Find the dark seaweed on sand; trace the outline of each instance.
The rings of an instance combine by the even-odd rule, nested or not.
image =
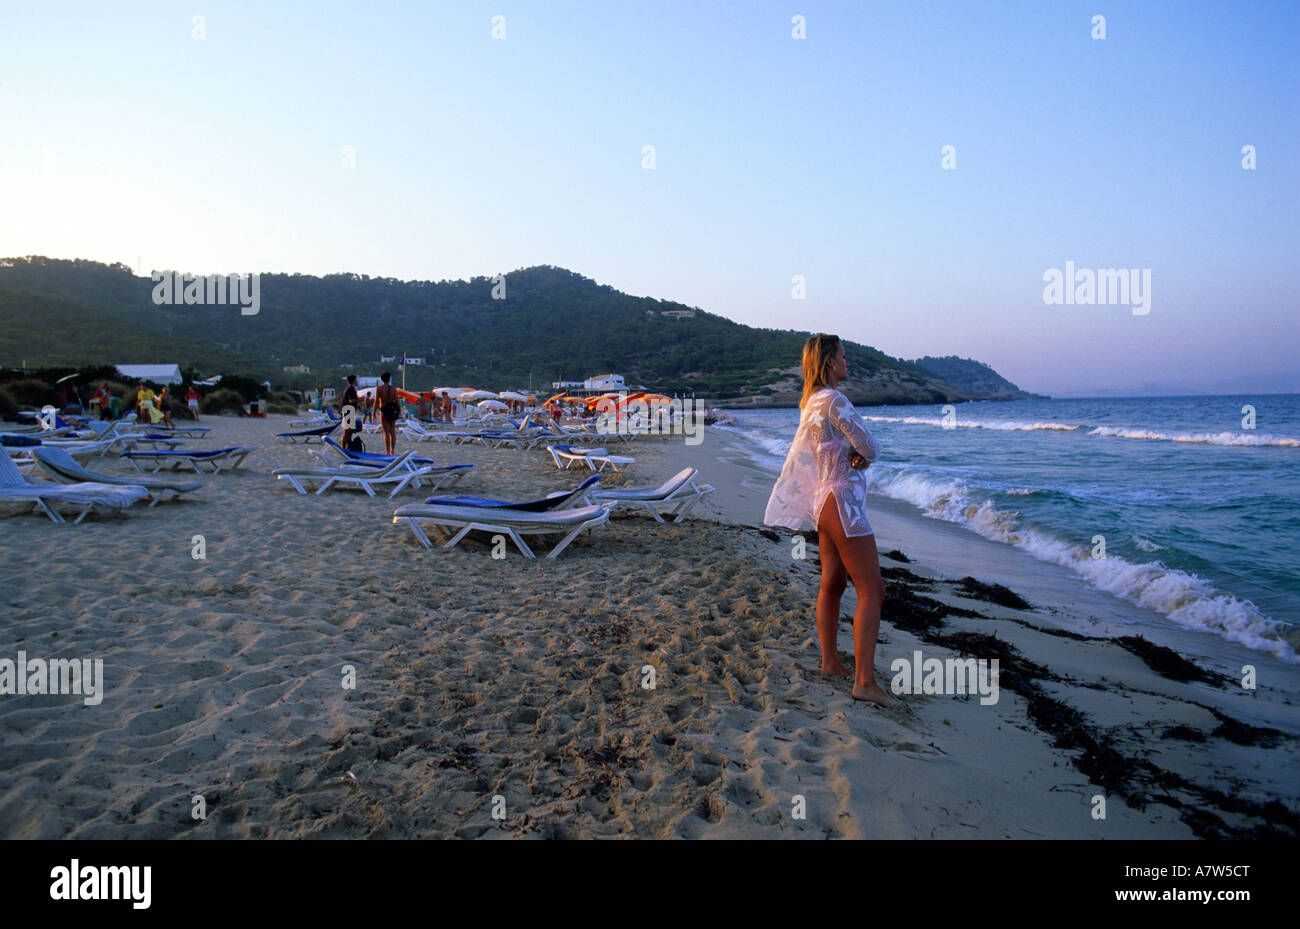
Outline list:
[[[919,584],[930,584],[931,580],[916,574],[905,568],[889,566],[882,566],[880,570],[882,577],[887,580],[904,580]]]
[[[893,560],[903,563],[910,563],[911,559],[898,549],[894,549],[883,553],[885,556]]]
[[[955,583],[959,587],[958,594],[969,598],[982,600],[1006,607],[1019,610],[1033,610],[1032,605],[1013,591],[1003,585],[984,583],[968,575]]]
[[[1207,738],[1206,734],[1202,731],[1186,725],[1180,724],[1165,729],[1161,734],[1161,738],[1166,739],[1174,739],[1192,742],[1205,742]]]
[[[1236,744],[1247,746],[1275,747],[1287,738],[1285,733],[1273,728],[1258,727],[1236,720],[1213,708],[1205,707],[1219,719],[1220,724],[1211,732],[1211,736],[1223,738]]]
[[[1153,643],[1141,636],[1125,636],[1112,640],[1117,644],[1141,658],[1150,668],[1165,677],[1180,682],[1201,682],[1225,687],[1231,680],[1222,675],[1205,670],[1171,649]]]
[[[972,657],[999,660],[999,684],[1026,700],[1028,717],[1039,730],[1053,737],[1053,747],[1077,751],[1070,762],[1093,783],[1118,796],[1138,810],[1155,801],[1178,810],[1181,819],[1200,838],[1300,838],[1300,816],[1275,799],[1265,804],[1192,782],[1145,759],[1126,755],[1117,748],[1115,740],[1078,710],[1047,693],[1041,682],[1062,680],[1049,669],[1026,658],[1014,646],[992,635],[970,632],[942,633],[945,615],[966,615],[984,619],[980,613],[952,608],[915,592],[902,579],[887,584],[881,618],[925,641]],[[1281,732],[1249,726],[1208,707],[1222,723],[1212,734],[1240,744],[1270,746],[1286,737]],[[1263,824],[1243,828],[1227,823],[1211,809],[1260,819]],[[1175,727],[1166,737],[1196,738],[1189,727]],[[1162,655],[1151,659],[1169,667],[1182,667]],[[1193,798],[1194,805],[1174,795],[1174,791]],[[1142,656],[1159,654],[1155,645]],[[1209,673],[1192,664],[1198,673]]]
[[[882,618],[898,628],[917,633],[938,629],[944,625],[944,616],[949,615],[972,618],[984,618],[981,613],[945,604],[935,599],[918,594],[904,583],[886,581],[886,597],[882,605]]]

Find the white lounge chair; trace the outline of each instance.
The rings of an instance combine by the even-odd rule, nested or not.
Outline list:
[[[608,465],[616,472],[620,471],[620,465],[626,466],[636,462],[635,458],[609,455],[605,448],[589,448],[560,444],[553,444],[547,447],[558,469],[567,469],[576,464],[586,464],[591,470],[600,472]]]
[[[435,442],[444,443],[448,441],[448,436],[443,432],[427,429],[417,421],[407,421],[400,425],[399,429],[407,439],[413,442]]]
[[[433,545],[423,528],[425,524],[435,525],[450,537],[442,548],[453,548],[470,532],[475,530],[508,536],[525,557],[536,558],[535,554],[522,537],[528,535],[563,534],[562,538],[547,555],[547,559],[554,559],[584,530],[606,523],[615,504],[605,503],[565,510],[538,512],[515,510],[507,508],[428,504],[406,504],[394,510],[394,524],[406,523],[424,547],[431,550]]]
[[[95,483],[80,483],[68,485],[40,485],[27,482],[8,455],[0,455],[0,501],[29,502],[33,508],[39,507],[52,522],[65,523],[65,518],[53,507],[54,503],[67,503],[82,507],[73,523],[78,525],[95,506],[120,510],[149,495],[144,487],[132,485],[126,486]]]
[[[588,499],[599,503],[608,502],[620,505],[643,505],[657,521],[664,522],[663,513],[671,514],[674,522],[680,522],[707,495],[716,491],[712,485],[696,485],[695,480],[698,470],[687,466],[667,481],[655,488],[628,488],[588,491]]]
[[[272,472],[277,479],[287,479],[300,494],[307,494],[312,484],[321,485],[314,491],[318,495],[335,486],[361,488],[370,496],[375,496],[374,487],[390,484],[396,485],[389,494],[390,499],[409,485],[418,488],[422,486],[421,478],[429,474],[431,469],[426,467],[413,470],[407,469],[407,460],[413,453],[409,451],[395,457],[388,465],[378,468],[361,465],[332,468],[296,468],[278,469]]]
[[[148,491],[151,498],[149,508],[153,507],[169,493],[177,496],[201,488],[202,482],[181,482],[163,478],[140,476],[131,478],[94,473],[85,469],[63,450],[55,448],[39,447],[33,450],[35,458],[53,481],[64,484],[91,483],[125,486],[142,486]]]

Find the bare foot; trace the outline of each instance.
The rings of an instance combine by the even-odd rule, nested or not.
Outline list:
[[[834,664],[829,666],[823,664],[821,671],[824,676],[843,677],[851,676],[853,671],[838,661]]]
[[[883,707],[893,706],[894,702],[875,682],[864,688],[855,686],[852,691],[853,699],[874,703]]]

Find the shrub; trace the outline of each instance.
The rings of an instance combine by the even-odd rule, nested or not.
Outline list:
[[[228,389],[217,389],[200,400],[200,410],[202,414],[219,414],[229,412],[233,412],[240,416],[246,415],[243,400],[238,392]]]
[[[40,408],[47,404],[55,404],[57,400],[57,395],[46,382],[32,378],[25,378],[10,382],[6,388],[19,406],[24,406]]]
[[[295,415],[299,412],[297,406],[292,403],[285,403],[273,402],[266,405],[264,411],[271,414],[278,414]]]
[[[12,415],[18,411],[19,405],[16,399],[7,387],[0,388],[0,415]]]

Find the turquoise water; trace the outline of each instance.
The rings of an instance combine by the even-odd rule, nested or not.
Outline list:
[[[1182,627],[1221,636],[1298,664],[1300,636],[1300,480],[1300,394],[1274,395],[979,402],[945,407],[859,407],[870,429],[885,445],[880,459],[867,470],[872,491],[916,504],[930,516],[962,524],[988,538],[1018,546],[1038,558],[1069,567],[1094,586],[1162,613]],[[733,411],[734,428],[765,450],[764,463],[777,471],[798,423],[798,410]],[[1254,407],[1254,428],[1243,428],[1243,407]]]

